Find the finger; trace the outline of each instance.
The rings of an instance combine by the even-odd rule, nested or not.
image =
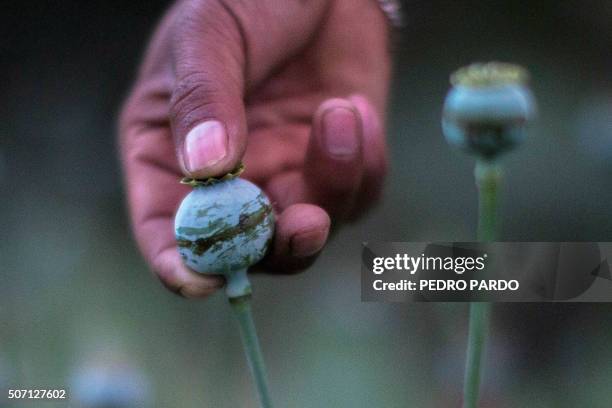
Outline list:
[[[281,273],[293,273],[306,268],[312,263],[327,241],[330,227],[330,219],[327,213],[318,206],[307,204],[295,204],[284,210],[277,218],[275,235],[272,247],[264,265],[269,270]]]
[[[153,252],[149,263],[164,286],[171,291],[186,298],[203,298],[209,296],[224,285],[224,280],[221,276],[215,275],[206,275],[200,274],[185,266],[182,260],[174,242],[166,249]],[[148,230],[158,235],[160,230],[165,227],[172,228],[172,220],[164,226],[161,219],[158,223],[152,222],[146,223],[139,228],[144,234]]]
[[[217,276],[200,275],[184,266],[177,251],[173,225],[174,212],[180,201],[189,190],[178,182],[180,171],[173,154],[174,148],[169,129],[162,124],[158,126],[142,125],[141,118],[147,118],[147,123],[156,123],[143,112],[141,107],[148,107],[147,112],[163,111],[154,107],[162,101],[157,98],[147,99],[146,95],[157,95],[153,88],[150,92],[142,93],[137,91],[125,107],[122,121],[120,146],[126,182],[127,193],[131,219],[136,240],[147,262],[165,286],[174,292],[186,297],[204,297],[223,285],[223,279]]]
[[[312,202],[320,205],[327,210],[335,217],[344,218],[351,209],[357,191],[361,183],[363,171],[363,156],[362,123],[359,113],[353,104],[347,100],[341,99],[329,99],[321,104],[314,116],[312,133],[304,164],[304,175],[306,187],[309,195],[308,202]]]
[[[177,22],[174,49],[174,66],[176,81],[171,100],[170,109],[171,124],[179,162],[184,173],[192,177],[203,178],[226,173],[235,168],[243,156],[246,146],[246,121],[243,101],[244,87],[244,46],[240,30],[235,19],[220,2],[210,1],[185,2]]]
[[[303,168],[304,155],[309,141],[311,128],[310,124],[295,124],[289,123],[281,126],[276,126],[269,128],[253,130],[249,129],[249,145],[244,157],[245,171],[242,176],[263,187],[272,178],[287,171]]]
[[[266,190],[274,199],[275,207],[280,211],[296,203],[308,203],[320,205],[335,219],[343,219],[349,215],[354,203],[355,196],[361,185],[363,169],[362,136],[362,124],[355,107],[344,99],[330,99],[322,104],[315,114],[305,159],[303,171],[288,170],[272,178],[266,186]]]
[[[362,121],[363,139],[363,176],[351,218],[355,218],[373,205],[380,198],[384,185],[384,180],[387,173],[387,152],[386,141],[381,119],[379,114],[367,98],[361,95],[354,95],[348,98],[353,104],[359,113]]]

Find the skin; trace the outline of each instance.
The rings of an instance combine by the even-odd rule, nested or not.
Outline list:
[[[198,274],[183,265],[179,256],[173,231],[174,212],[190,188],[177,182],[183,176],[202,178],[225,174],[242,161],[247,165],[243,176],[261,187],[273,202],[277,223],[272,249],[261,266],[268,272],[293,273],[309,266],[327,240],[331,224],[355,219],[379,197],[386,169],[386,149],[383,124],[389,77],[388,28],[386,18],[374,0],[184,0],[174,4],[162,20],[150,43],[133,89],[122,110],[120,121],[120,147],[132,225],[139,246],[151,268],[169,290],[187,297],[205,297],[224,285],[224,280],[218,276]],[[203,157],[210,158],[210,151],[186,150],[186,136],[200,123],[213,121],[227,139],[226,154],[217,160],[202,162]]]

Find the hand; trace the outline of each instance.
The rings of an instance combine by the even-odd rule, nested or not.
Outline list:
[[[370,205],[380,193],[386,168],[385,143],[381,118],[384,114],[389,72],[386,19],[374,0],[268,0],[246,1],[210,0],[184,0],[175,4],[162,21],[149,47],[134,88],[123,109],[120,122],[120,143],[133,229],[142,252],[152,268],[167,287],[185,297],[203,297],[223,285],[223,278],[198,274],[184,266],[177,251],[173,230],[174,212],[190,188],[177,183],[182,175],[200,178],[221,175],[231,170],[242,160],[247,168],[243,175],[264,189],[274,204],[277,217],[275,239],[264,266],[269,271],[292,272],[306,267],[323,247],[328,237],[331,217],[334,221],[354,218]]]

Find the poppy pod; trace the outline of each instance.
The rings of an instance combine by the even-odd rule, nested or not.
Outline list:
[[[249,181],[237,177],[243,169],[240,168],[222,178],[202,180],[184,179],[182,183],[191,184],[195,188],[182,201],[175,218],[175,233],[180,254],[185,264],[197,272],[205,274],[217,274],[224,275],[227,281],[226,294],[231,298],[247,295],[252,292],[246,274],[249,267],[262,259],[266,253],[274,231],[274,217],[270,201],[260,189]]]
[[[459,70],[452,75],[451,80],[452,87],[445,98],[442,119],[442,126],[445,137],[449,144],[477,155],[486,160],[491,160],[522,142],[526,134],[526,126],[536,115],[536,105],[535,100],[527,85],[528,75],[524,69],[516,65],[501,63],[488,63],[486,64],[474,64]]]

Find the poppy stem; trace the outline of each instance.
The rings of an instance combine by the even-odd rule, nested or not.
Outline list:
[[[491,304],[486,302],[471,302],[469,314],[468,342],[466,358],[463,408],[476,408],[478,404],[482,369],[482,363],[491,312]],[[475,169],[475,175],[479,196],[478,242],[491,242],[496,240],[498,233],[498,222],[497,211],[498,191],[501,178],[501,173],[498,167],[494,162],[478,160]]]
[[[251,303],[251,294],[237,297],[230,297],[229,301],[239,324],[242,339],[245,352],[252,376],[255,382],[261,408],[272,408],[272,404],[267,379],[267,373],[264,362],[252,314]]]
[[[474,172],[479,195],[479,214],[477,238],[481,242],[491,242],[496,240],[498,235],[498,216],[497,214],[499,185],[501,181],[501,171],[498,165],[494,162],[482,160],[478,160]]]
[[[468,345],[465,372],[464,395],[463,408],[476,408],[478,404],[479,394],[479,389],[481,378],[482,358],[485,345],[491,307],[490,303],[484,302],[470,302]]]

